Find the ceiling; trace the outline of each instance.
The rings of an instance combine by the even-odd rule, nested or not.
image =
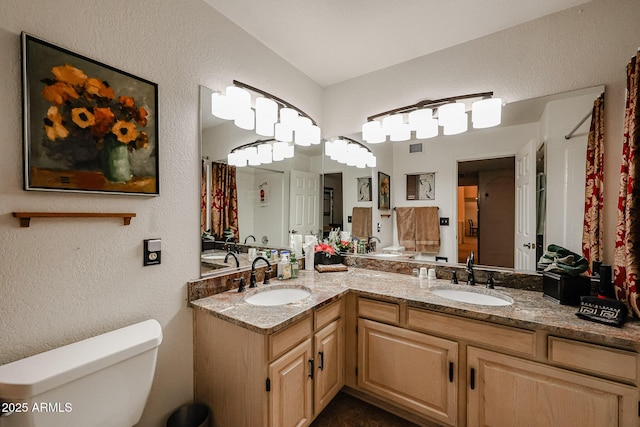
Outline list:
[[[319,84],[325,87],[468,41],[587,2],[582,0],[334,0],[203,0]]]

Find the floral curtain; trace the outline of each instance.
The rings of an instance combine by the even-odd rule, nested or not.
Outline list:
[[[236,178],[236,167],[222,163],[214,162],[212,164],[211,207],[211,234],[213,234],[219,239],[224,239],[224,234],[226,230],[230,230],[237,241],[239,240],[238,217],[238,200]]]
[[[604,258],[602,245],[603,237],[603,217],[604,155],[604,92],[594,103],[588,140],[586,164],[586,180],[584,221],[582,243],[582,251],[589,264],[589,273],[593,261],[600,261]]]
[[[638,105],[640,72],[640,53],[627,65],[627,94],[625,116],[620,184],[616,233],[616,240],[614,252],[614,284],[617,299],[626,302],[636,316],[640,318],[640,298],[638,286],[638,275],[640,267],[640,186],[637,181],[640,174],[640,160],[637,156],[640,145],[640,109]]]

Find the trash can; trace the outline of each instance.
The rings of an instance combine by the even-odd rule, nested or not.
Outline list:
[[[195,403],[197,404],[191,404],[183,405],[170,415],[166,423],[166,427],[208,427],[210,418],[210,410],[207,405]]]

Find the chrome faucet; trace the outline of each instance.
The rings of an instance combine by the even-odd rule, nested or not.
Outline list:
[[[370,236],[367,238],[366,245],[366,251],[369,252],[375,251],[375,242],[372,246],[371,241],[373,239],[377,240],[377,242],[381,243],[381,240],[376,236]]]
[[[467,258],[466,266],[467,278],[467,285],[475,286],[475,279],[473,267],[474,263],[474,257],[475,259],[474,253],[472,250],[470,254]]]
[[[265,272],[264,278],[263,285],[270,284],[269,276],[272,271],[271,265],[269,261],[265,257],[259,256],[254,259],[252,263],[249,288],[253,288],[257,287],[256,283],[256,279],[255,266],[258,260],[264,260],[269,268]]]
[[[244,240],[244,244],[247,244],[248,239],[251,238],[252,238],[255,243],[256,241],[256,240],[255,236],[251,235],[248,235]]]
[[[236,268],[239,268],[239,261],[237,257],[233,252],[229,251],[226,255],[224,259],[224,263],[227,263],[229,257],[232,256],[234,259],[236,264]]]
[[[239,253],[239,250],[237,246],[236,241],[234,237],[227,237],[225,240],[224,247],[227,252],[230,252],[232,247],[234,252]]]

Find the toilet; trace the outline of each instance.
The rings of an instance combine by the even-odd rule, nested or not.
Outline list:
[[[0,367],[0,427],[131,427],[140,420],[154,377],[158,347],[162,340],[162,329],[156,320],[151,319],[13,362]]]

